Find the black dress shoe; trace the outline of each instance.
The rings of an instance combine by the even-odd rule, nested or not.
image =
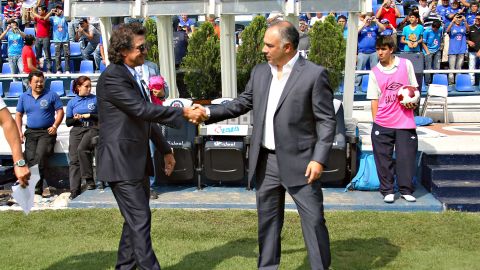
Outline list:
[[[95,181],[92,179],[86,179],[87,188],[88,190],[92,190],[96,189]]]
[[[72,200],[79,196],[80,194],[80,192],[76,191],[71,191],[71,193],[69,197],[70,200]]]
[[[150,189],[150,199],[155,200],[153,199],[158,199],[159,196],[157,192],[152,189]]]

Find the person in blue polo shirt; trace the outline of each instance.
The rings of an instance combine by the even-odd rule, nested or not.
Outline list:
[[[91,79],[86,76],[81,76],[75,80],[72,88],[76,96],[68,102],[66,116],[66,126],[73,126],[70,131],[69,142],[69,153],[70,161],[69,166],[70,196],[70,200],[81,194],[81,184],[83,178],[86,182],[88,190],[96,189],[94,178],[93,180],[92,154],[94,147],[92,144],[92,138],[98,135],[99,131],[98,128],[97,105],[96,96],[91,93]]]
[[[28,166],[32,166],[38,163],[41,178],[36,187],[35,193],[41,195],[43,191],[43,182],[48,158],[53,152],[54,146],[56,142],[57,130],[62,121],[64,114],[62,102],[59,97],[55,92],[44,89],[44,74],[40,71],[33,71],[29,73],[28,78],[30,89],[22,94],[19,98],[17,105],[15,119],[22,141],[25,141],[25,156]],[[25,113],[27,116],[26,131],[22,132],[22,118]]]

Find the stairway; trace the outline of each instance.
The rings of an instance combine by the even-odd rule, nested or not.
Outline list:
[[[422,183],[443,205],[445,209],[461,211],[480,212],[480,155],[458,155],[424,155],[422,161]]]

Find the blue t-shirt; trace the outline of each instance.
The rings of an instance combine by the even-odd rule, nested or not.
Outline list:
[[[20,96],[17,105],[16,111],[27,115],[27,127],[32,128],[47,128],[52,126],[55,121],[55,112],[63,107],[63,105],[58,95],[53,91],[45,90],[36,100],[33,96],[31,90],[29,90],[21,95]]]
[[[8,56],[17,56],[21,55],[24,44],[24,41],[22,37],[19,33],[15,33],[10,30],[7,34],[8,46]]]
[[[378,32],[378,27],[375,23],[375,25],[372,25],[363,27],[358,35],[358,52],[361,53],[374,53],[376,50],[375,43],[377,38]]]
[[[421,39],[423,32],[424,29],[422,25],[417,25],[413,30],[411,26],[412,25],[409,25],[403,28],[403,30],[402,35],[405,36],[405,40],[407,41],[411,41],[413,42],[418,41]],[[404,47],[404,51],[407,52],[420,52],[421,48],[421,44],[419,43],[418,42],[418,46],[414,48],[411,48],[406,45]]]
[[[348,35],[348,29],[346,26],[343,31],[343,35],[344,39],[347,39]]]
[[[452,21],[452,19],[448,19],[450,18],[447,16],[458,13],[460,10],[460,8],[453,9],[452,7],[449,7],[446,11],[443,22],[444,22],[445,26],[446,27],[450,26],[449,25]]]
[[[477,13],[475,13],[469,12],[468,14],[467,12],[466,18],[467,24],[470,26],[474,24],[474,20],[476,16]]]
[[[60,16],[54,16],[49,18],[52,26],[53,32],[53,42],[67,42],[69,41],[68,28],[68,24],[66,19],[64,16],[58,17]]]
[[[382,36],[389,36],[393,35],[393,29],[389,28],[387,28],[379,34]]]
[[[442,17],[442,21],[445,23],[445,18],[447,11],[450,7],[449,5],[446,6],[439,4],[436,9],[438,14]]]
[[[451,28],[450,30],[449,37],[450,37],[449,48],[448,53],[449,55],[462,54],[466,53],[467,49],[466,34],[466,27],[463,25],[458,25],[454,24]]]
[[[73,118],[75,114],[97,114],[97,100],[95,95],[91,94],[87,96],[76,96],[69,101],[67,105],[66,112],[66,117],[69,118]],[[83,120],[87,121],[89,120],[81,119],[79,119],[83,121]]]
[[[423,37],[423,41],[428,48],[428,49],[430,53],[434,53],[438,51],[440,47],[442,39],[443,33],[443,29],[444,28],[440,27],[437,32],[433,32],[432,27],[428,27],[424,29]],[[422,49],[422,50],[425,54],[425,50]]]

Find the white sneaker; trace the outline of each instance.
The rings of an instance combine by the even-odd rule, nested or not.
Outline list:
[[[65,71],[65,74],[70,74],[70,72],[69,71]]]
[[[61,71],[57,71],[56,74],[62,74],[62,72]]]
[[[400,196],[408,202],[415,202],[416,200],[416,198],[414,196],[410,195],[402,195]]]
[[[395,195],[393,194],[389,194],[384,197],[384,202],[387,203],[393,203],[395,199]]]

